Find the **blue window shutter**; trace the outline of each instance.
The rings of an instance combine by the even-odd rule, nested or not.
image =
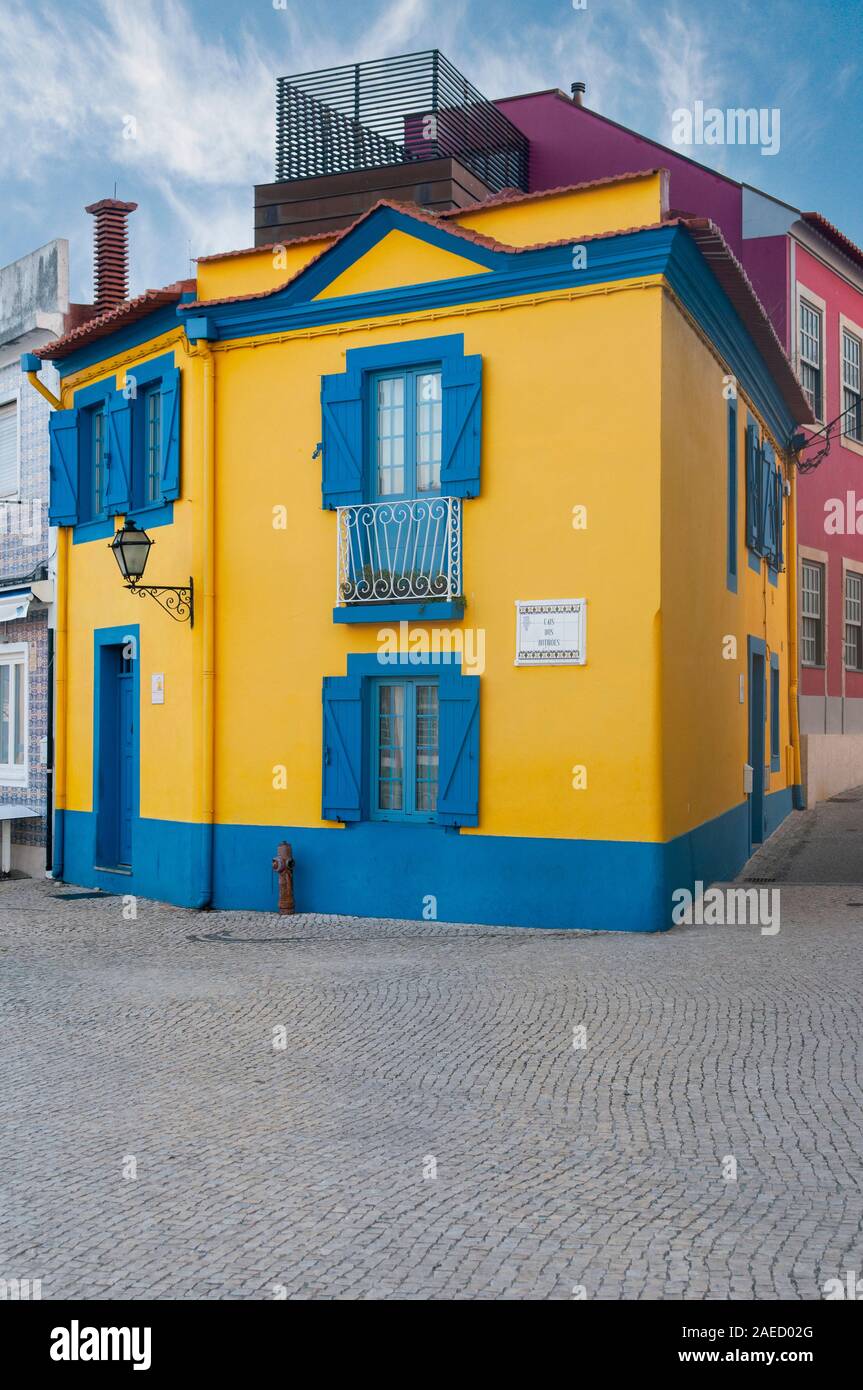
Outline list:
[[[79,458],[78,409],[53,411],[49,418],[50,448],[50,494],[49,521],[55,525],[75,525],[77,521]]]
[[[776,535],[776,503],[774,479],[775,471],[775,457],[773,448],[765,438],[760,451],[760,482],[762,526],[760,538],[760,547],[762,554],[772,561],[774,556]]]
[[[107,400],[106,407],[108,473],[107,477],[106,508],[109,514],[124,513],[131,507],[132,400],[124,399],[123,391],[116,391]]]
[[[163,372],[161,385],[162,403],[161,444],[161,496],[164,501],[177,499],[180,494],[181,414],[181,373],[179,368],[173,367]]]
[[[439,689],[439,785],[437,807],[437,822],[446,825],[475,826],[478,822],[479,778],[479,704],[480,678],[476,676],[462,676],[444,668],[440,672]]]
[[[761,531],[760,514],[760,495],[759,454],[757,431],[754,421],[748,420],[746,432],[746,542],[748,547],[754,550],[758,549]]]
[[[359,370],[349,370],[344,373],[323,376],[321,380],[322,432],[322,506],[326,508],[362,503],[364,499],[363,483],[363,376]]]
[[[442,367],[442,441],[441,494],[468,498],[480,494],[481,419],[482,413],[482,357],[478,355],[444,357]]]
[[[363,723],[362,680],[360,676],[324,677],[322,692],[323,722],[322,817],[326,820],[354,821],[362,818],[362,769]]]

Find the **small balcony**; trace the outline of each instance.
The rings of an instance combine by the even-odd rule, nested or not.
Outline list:
[[[426,498],[350,505],[337,508],[337,610],[369,605],[402,604],[442,605],[454,603],[462,598],[461,535],[461,498],[435,496]]]

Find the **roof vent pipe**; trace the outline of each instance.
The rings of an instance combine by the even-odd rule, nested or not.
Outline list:
[[[586,93],[586,83],[582,82],[575,82],[571,84],[572,100],[574,104],[580,107],[584,105],[584,97]]]
[[[128,237],[126,221],[129,214],[137,208],[137,203],[119,201],[115,199],[104,199],[86,207],[85,211],[95,217],[94,238],[94,303],[98,314],[114,308],[128,299]]]

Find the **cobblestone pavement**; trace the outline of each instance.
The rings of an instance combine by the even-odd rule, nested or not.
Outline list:
[[[766,937],[755,927],[680,927],[664,935],[587,934],[237,913],[201,915],[139,901],[137,921],[124,921],[121,898],[69,898],[70,890],[43,881],[0,884],[0,990],[5,1044],[0,1099],[0,1278],[42,1278],[42,1298],[247,1297],[570,1298],[579,1284],[588,1298],[818,1298],[825,1279],[863,1271],[863,1114],[861,1088],[863,889],[782,887],[782,930]],[[737,1159],[737,1182],[722,1179],[725,1156]],[[573,1048],[573,1028],[584,1025],[587,1047]]]

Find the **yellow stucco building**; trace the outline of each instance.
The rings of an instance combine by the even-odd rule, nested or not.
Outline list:
[[[73,881],[190,905],[271,908],[276,900],[270,861],[280,840],[291,842],[299,910],[536,926],[656,930],[669,925],[672,891],[733,873],[790,809],[795,781],[793,503],[785,450],[808,406],[748,281],[710,223],[668,216],[662,172],[538,195],[508,196],[444,217],[381,203],[343,233],[200,261],[197,280],[137,299],[41,350],[62,372],[62,407],[52,418],[52,515],[60,530],[56,872]],[[108,545],[130,520],[154,542],[140,584],[189,590],[155,596],[124,585]]]

